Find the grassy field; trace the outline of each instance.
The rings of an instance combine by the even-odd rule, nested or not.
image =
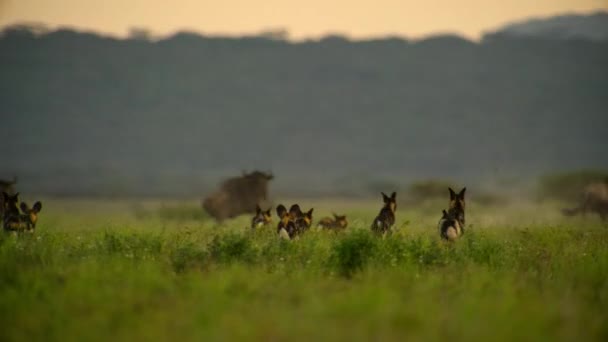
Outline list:
[[[608,230],[596,217],[563,219],[556,204],[511,204],[505,207],[468,204],[466,235],[454,245],[440,242],[436,225],[445,202],[432,202],[416,206],[399,205],[396,234],[386,239],[375,238],[367,231],[380,203],[349,201],[300,201],[303,210],[314,204],[316,220],[333,210],[349,215],[349,230],[340,234],[314,230],[296,241],[279,241],[273,228],[255,232],[248,230],[249,217],[243,217],[218,225],[204,216],[195,202],[77,201],[45,199],[36,235],[0,235],[0,341],[46,340],[236,340],[308,340],[316,338],[343,340],[517,340],[608,341]]]

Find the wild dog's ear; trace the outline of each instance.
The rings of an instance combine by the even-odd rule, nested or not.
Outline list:
[[[381,193],[383,197],[383,201],[386,203],[388,202],[390,198],[383,192],[381,192]]]
[[[267,216],[271,216],[271,208],[267,210],[265,212],[266,217]]]
[[[465,187],[459,192],[458,196],[459,198],[464,200],[465,193],[466,191],[466,187]]]
[[[443,210],[442,211],[442,218],[447,218],[448,215],[445,209]]]
[[[335,213],[335,212],[332,212],[332,214],[335,220],[336,218],[336,221],[339,217],[340,216]]]
[[[38,201],[33,205],[32,210],[36,213],[40,212],[42,208],[42,205],[40,201]]]
[[[396,192],[392,192],[391,196],[391,200],[395,201],[396,199]]]
[[[453,189],[450,187],[449,187],[450,199],[451,200],[455,199],[456,195],[457,196]]]
[[[12,196],[12,198],[13,200],[18,201],[18,198],[20,194],[18,191],[16,194]]]
[[[287,212],[287,211],[286,207],[281,204],[279,204],[276,208],[277,216],[279,217],[283,217],[283,214]]]
[[[24,215],[25,214],[29,213],[29,206],[24,202],[23,201],[20,205],[20,208]]]
[[[259,215],[262,210],[261,209],[259,205],[257,203],[256,206],[256,215]]]
[[[314,208],[312,208],[305,214],[309,217],[312,217],[313,212]]]

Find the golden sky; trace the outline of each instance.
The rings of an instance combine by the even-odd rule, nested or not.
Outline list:
[[[149,28],[154,34],[165,35],[180,30],[190,30],[213,34],[234,34],[255,33],[269,29],[286,28],[293,39],[316,37],[329,33],[338,33],[357,38],[391,35],[417,37],[438,33],[452,32],[476,39],[484,32],[509,22],[530,17],[540,17],[572,12],[585,13],[601,9],[608,10],[608,0],[418,0],[375,0],[371,1],[343,0],[263,0],[259,1],[243,0],[70,0],[0,0],[0,26],[23,22],[36,22],[45,23],[52,27],[67,26],[125,36],[131,27]]]

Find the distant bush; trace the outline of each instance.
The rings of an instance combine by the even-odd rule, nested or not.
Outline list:
[[[343,239],[338,241],[333,247],[332,259],[335,265],[338,269],[341,275],[348,277],[352,276],[353,273],[363,268],[376,249],[377,245],[377,240],[368,230],[358,230]]]
[[[241,261],[250,262],[254,261],[256,254],[250,239],[248,237],[233,233],[230,233],[225,235],[218,235],[214,237],[209,246],[209,250],[212,258],[219,262],[225,262],[227,263],[235,261]]]
[[[442,198],[446,198],[448,195],[448,187],[454,188],[454,185],[450,182],[443,180],[434,179],[412,182],[408,188],[408,194],[412,199],[417,200],[421,200]]]
[[[541,177],[539,181],[538,194],[541,199],[550,199],[570,200],[575,199],[580,196],[585,186],[591,183],[596,182],[604,181],[608,180],[608,171],[588,170],[580,170],[580,171],[560,173],[546,175]]]

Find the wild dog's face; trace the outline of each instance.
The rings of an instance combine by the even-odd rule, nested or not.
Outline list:
[[[385,194],[382,191],[383,200],[385,207],[389,208],[393,214],[396,210],[397,205],[396,200],[396,192],[392,192],[391,196],[390,197]]]
[[[4,211],[9,214],[12,213],[17,213],[17,215],[19,211],[17,205],[19,201],[18,196],[19,198],[19,192],[14,195],[10,195],[5,192],[3,192],[4,204]]]
[[[312,208],[307,212],[302,214],[302,217],[301,217],[306,227],[310,227],[312,223],[313,218],[312,216],[314,208]]]
[[[292,220],[295,220],[302,217],[303,214],[298,204],[294,204],[290,207],[289,212],[289,214]]]
[[[348,224],[347,220],[345,215],[338,215],[334,213],[333,216],[334,216],[334,220],[338,226],[342,228],[346,228]]]
[[[454,192],[450,187],[449,189],[450,195],[449,208],[449,212],[454,214],[455,218],[464,225],[465,221],[465,208],[466,204],[465,199],[466,187],[463,187],[459,193]]]
[[[465,187],[458,193],[454,192],[451,188],[449,188],[450,196],[449,208],[451,209],[455,208],[464,210],[465,208],[465,197],[466,187]]]
[[[28,208],[30,207],[24,202],[21,203],[20,207],[22,212],[26,217],[31,228],[35,228],[38,219],[38,215],[41,210],[42,206],[40,201],[37,201],[33,206],[32,208]]]
[[[253,219],[253,223],[252,226],[263,226],[270,223],[272,221],[271,216],[271,209],[269,209],[265,211],[260,208],[259,205],[256,205],[256,213]]]

